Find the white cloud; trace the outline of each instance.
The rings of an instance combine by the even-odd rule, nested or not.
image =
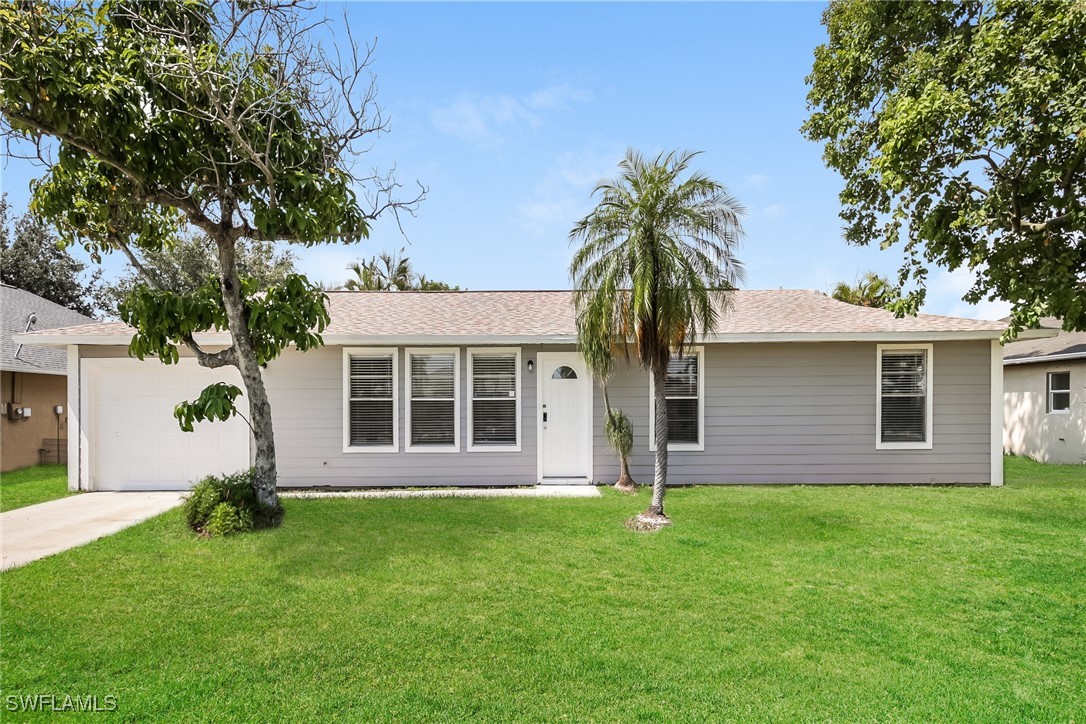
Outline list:
[[[761,210],[761,214],[764,218],[771,219],[779,218],[784,215],[786,209],[786,205],[777,203],[779,204],[773,204],[765,207]]]
[[[989,301],[985,300],[975,305],[968,304],[961,298],[975,283],[976,274],[968,269],[959,269],[953,272],[940,270],[929,280],[925,304],[922,311],[927,313],[966,318],[997,320],[1009,315],[1011,307],[1009,303],[999,300]]]
[[[561,154],[554,163],[533,186],[530,196],[517,205],[516,210],[522,225],[536,232],[541,232],[557,225],[564,233],[592,207],[591,192],[600,180],[616,175],[618,162],[623,158],[624,151],[618,147],[598,147]]]
[[[590,101],[592,97],[588,90],[569,84],[559,84],[540,89],[529,94],[525,99],[525,104],[533,109],[542,110],[564,110],[577,103]]]
[[[516,128],[537,128],[542,125],[544,114],[568,109],[573,104],[590,100],[591,96],[586,90],[566,84],[542,88],[520,97],[507,94],[461,95],[431,110],[430,119],[434,126],[441,132],[467,142],[489,147],[500,145],[504,140],[503,133]]]
[[[771,181],[770,177],[764,174],[757,173],[746,176],[742,182],[747,186],[759,190],[764,189]]]

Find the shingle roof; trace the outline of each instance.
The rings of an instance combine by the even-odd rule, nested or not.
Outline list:
[[[385,339],[425,341],[431,339],[448,341],[490,339],[568,342],[577,336],[571,291],[471,291],[461,292],[328,292],[331,323],[323,335],[327,343],[376,342]],[[843,339],[860,335],[889,339],[898,336],[932,334],[995,338],[1005,329],[1004,323],[923,314],[899,319],[888,311],[845,304],[814,290],[745,290],[734,293],[732,307],[720,318],[716,338],[741,341],[747,337],[773,335],[790,337]],[[69,337],[73,343],[122,344],[132,331],[121,322],[92,324],[47,334],[51,342]]]
[[[1007,344],[1004,348],[1004,365],[1046,362],[1054,358],[1061,359],[1069,359],[1086,358],[1086,332],[1066,332],[1061,330],[1057,336],[1038,339],[1028,339]],[[1042,328],[1059,329],[1062,325],[1061,320],[1054,318],[1043,318],[1040,322]]]
[[[58,374],[65,372],[67,359],[65,351],[44,347],[18,344],[13,341],[13,335],[25,332],[32,314],[37,321],[31,326],[31,330],[46,330],[71,327],[94,321],[86,316],[26,291],[6,284],[0,284],[0,369],[7,371],[36,372]]]

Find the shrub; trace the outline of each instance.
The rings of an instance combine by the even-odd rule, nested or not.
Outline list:
[[[221,476],[211,475],[198,482],[182,504],[187,525],[193,530],[207,536],[218,536],[247,531],[256,528],[270,527],[277,524],[282,514],[281,509],[265,510],[260,506],[253,488],[253,473],[251,469]]]

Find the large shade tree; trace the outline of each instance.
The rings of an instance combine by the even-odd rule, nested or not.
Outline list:
[[[140,271],[129,264],[121,275],[96,289],[95,293],[99,308],[107,315],[118,317],[120,306],[136,288],[147,284],[147,276],[158,288],[182,294],[194,293],[218,275],[219,264],[216,244],[203,233],[186,234],[160,250],[133,250],[139,257]],[[259,289],[281,284],[295,272],[296,255],[290,249],[280,250],[273,242],[239,239],[236,248],[236,260],[239,278],[251,280]]]
[[[44,163],[45,175],[33,184],[33,210],[54,225],[66,243],[81,243],[94,255],[123,252],[144,280],[120,307],[121,317],[137,329],[129,349],[136,357],[156,356],[166,363],[177,362],[182,347],[207,368],[235,366],[240,372],[255,442],[255,491],[269,523],[280,520],[272,416],[260,369],[291,343],[302,350],[318,345],[328,317],[324,295],[302,276],[290,274],[279,284],[262,287],[238,274],[238,245],[242,240],[288,242],[302,245],[363,239],[375,217],[400,206],[392,177],[357,173],[357,158],[386,123],[375,106],[375,86],[367,68],[371,56],[344,32],[334,44],[323,30],[323,21],[297,2],[193,0],[141,2],[83,0],[78,2],[9,2],[0,4],[0,112],[8,139]],[[181,230],[200,230],[216,245],[217,277],[194,291],[161,290],[141,266],[137,252],[168,249]],[[176,410],[182,425],[234,415],[241,388],[218,384]],[[199,332],[228,329],[229,345],[213,352],[195,341]]]
[[[29,213],[13,217],[6,195],[0,196],[0,281],[30,292],[60,305],[89,316],[96,315],[95,301],[100,290],[101,269],[97,269],[88,275],[84,273],[88,265],[73,257],[66,249],[59,246],[55,233],[39,218]]]
[[[651,504],[637,520],[650,527],[669,523],[664,507],[668,465],[669,432],[666,395],[669,361],[696,340],[714,331],[720,316],[729,303],[729,293],[742,280],[743,269],[735,254],[743,234],[744,207],[719,183],[702,172],[689,169],[697,153],[672,152],[649,159],[631,149],[619,165],[619,177],[600,182],[593,194],[599,199],[596,208],[576,224],[570,233],[570,242],[578,245],[571,264],[575,306],[582,340],[595,338],[596,357],[618,349],[625,356],[633,355],[654,380],[656,453]]]
[[[964,0],[960,2],[883,2],[879,0],[834,0],[822,16],[829,40],[816,49],[808,99],[812,112],[803,129],[808,138],[824,143],[826,163],[845,177],[841,198],[847,241],[857,244],[905,245],[906,257],[899,282],[913,282],[913,290],[893,307],[900,313],[915,312],[923,300],[928,265],[973,270],[977,279],[964,298],[973,303],[996,296],[1012,303],[1012,329],[1034,326],[1043,315],[1061,316],[1067,329],[1086,329],[1086,4],[1081,0]]]

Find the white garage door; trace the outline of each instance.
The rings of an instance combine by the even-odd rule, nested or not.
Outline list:
[[[206,386],[219,380],[242,386],[236,368],[212,370],[201,367],[193,360],[183,359],[176,365],[163,365],[157,361],[115,360],[83,360],[83,383],[88,393],[87,406],[90,485],[91,490],[184,490],[207,474],[233,472],[249,466],[249,429],[242,419],[235,417],[228,421],[195,423],[193,433],[183,432],[172,412],[180,401],[195,399]],[[244,411],[245,400],[238,398],[239,408]]]

